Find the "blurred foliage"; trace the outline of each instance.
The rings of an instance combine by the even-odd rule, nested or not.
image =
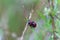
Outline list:
[[[0,20],[1,20],[3,14],[7,14],[8,17],[8,30],[9,30],[10,34],[12,34],[13,32],[17,34],[17,37],[20,37],[22,35],[22,32],[23,32],[24,28],[25,28],[26,22],[28,21],[24,19],[26,18],[26,16],[24,16],[24,14],[29,16],[29,13],[30,13],[31,9],[35,9],[36,5],[38,5],[38,4],[40,3],[40,5],[39,4],[40,8],[38,10],[36,10],[36,14],[34,14],[34,13],[32,14],[32,19],[35,21],[35,20],[38,26],[37,26],[37,30],[39,28],[39,30],[38,33],[35,31],[36,29],[32,29],[28,26],[28,28],[25,34],[25,33],[24,40],[29,40],[30,37],[32,33],[35,35],[33,37],[34,37],[34,40],[43,40],[43,39],[46,36],[46,33],[48,31],[52,33],[51,17],[49,16],[49,14],[46,16],[46,15],[44,15],[44,11],[43,10],[44,10],[44,8],[46,7],[47,4],[47,0],[44,1],[44,0],[0,0]],[[52,10],[52,15],[55,16],[58,10],[60,11],[60,0],[57,0],[57,7],[56,10]],[[60,24],[60,20],[57,19],[55,19],[56,30],[60,36],[60,32],[59,29],[60,29],[60,25],[59,25]],[[11,35],[8,35],[8,37],[7,40],[16,40],[17,39],[12,37]],[[26,14],[24,13],[24,8],[26,12]],[[44,3],[44,6],[42,2],[45,2],[46,1],[46,3]],[[49,40],[53,40],[52,37]],[[41,23],[43,24],[43,26],[41,26]],[[25,7],[23,8],[23,6]],[[42,20],[42,22],[40,22]],[[43,22],[45,22],[43,23]],[[41,3],[40,2],[41,2]],[[37,15],[37,16],[36,16]],[[38,16],[39,16],[39,17]],[[27,17],[28,18],[28,17]],[[38,23],[39,22],[39,23]],[[40,24],[39,24],[40,23]]]

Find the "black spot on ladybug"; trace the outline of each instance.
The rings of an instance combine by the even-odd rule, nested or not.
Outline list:
[[[28,24],[29,26],[35,28],[37,24],[35,24],[37,23],[33,21],[29,21]]]

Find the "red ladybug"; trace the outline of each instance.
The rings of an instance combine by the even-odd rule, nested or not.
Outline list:
[[[29,26],[35,28],[37,24],[33,21],[29,21],[28,24]]]

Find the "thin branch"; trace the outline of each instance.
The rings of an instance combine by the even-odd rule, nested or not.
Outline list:
[[[56,38],[55,30],[56,28],[55,25],[54,18],[50,13],[50,17],[52,18],[52,27],[54,38],[53,36],[54,40],[58,40]]]
[[[23,38],[28,26],[28,22],[27,22],[24,30],[20,39],[21,40],[23,40]],[[33,9],[30,13],[28,20],[30,20],[32,16],[33,11]]]
[[[52,24],[53,36],[53,40],[57,40],[55,32],[56,30],[56,28],[54,20],[54,15],[53,17],[52,12],[50,12],[50,16],[52,19]],[[54,7],[54,0],[51,0],[52,4],[51,2],[52,9],[50,10],[53,11]]]

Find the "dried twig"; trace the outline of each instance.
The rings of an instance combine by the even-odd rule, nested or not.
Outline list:
[[[25,28],[20,39],[21,40],[23,40],[23,38],[28,26],[28,21],[25,26]],[[28,20],[30,20],[32,16],[33,11],[34,12],[33,9],[30,13]]]

